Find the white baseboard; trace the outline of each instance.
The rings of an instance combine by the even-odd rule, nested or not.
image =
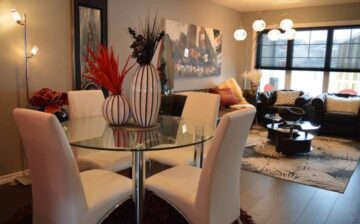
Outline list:
[[[26,170],[17,172],[2,176],[0,176],[0,185],[6,184],[11,182],[15,181],[16,178],[24,176],[30,175],[30,170],[28,169]]]

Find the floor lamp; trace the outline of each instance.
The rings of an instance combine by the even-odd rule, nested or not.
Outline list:
[[[28,109],[30,96],[29,95],[29,83],[28,64],[28,60],[36,55],[39,49],[38,45],[34,45],[29,54],[28,51],[28,45],[27,26],[26,13],[24,13],[22,17],[15,8],[14,10],[11,11],[11,12],[14,19],[17,24],[23,26],[24,28],[24,54],[25,70],[25,74],[26,94],[26,106]],[[16,178],[16,182],[17,181],[23,185],[29,185],[31,182],[31,177],[25,173],[24,172],[23,176]]]

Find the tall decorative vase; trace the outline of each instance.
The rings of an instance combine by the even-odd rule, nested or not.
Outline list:
[[[102,108],[102,113],[105,119],[110,125],[115,126],[119,126],[126,123],[129,120],[131,112],[130,111],[130,106],[128,101],[124,96],[117,94],[116,95],[112,95],[107,97],[104,102]]]
[[[132,115],[134,119],[139,126],[144,128],[153,126],[155,124],[159,111],[161,100],[161,86],[159,77],[155,68],[152,64],[146,64],[144,65],[140,65],[137,69],[131,85],[130,103]]]

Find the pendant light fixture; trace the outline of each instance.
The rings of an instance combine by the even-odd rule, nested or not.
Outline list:
[[[266,24],[265,21],[259,18],[260,19],[255,20],[253,23],[253,30],[257,32],[261,32],[262,31],[266,28]]]
[[[247,33],[245,29],[241,28],[239,29],[238,29],[234,32],[234,36],[235,40],[240,41],[245,40],[247,36]]]

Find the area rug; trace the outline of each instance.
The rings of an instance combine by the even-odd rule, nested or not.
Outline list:
[[[260,127],[256,127],[251,130],[247,140],[247,146],[244,152],[242,164],[242,169],[282,179],[329,190],[343,193],[357,165],[360,158],[360,143],[349,139],[343,139],[331,137],[316,136],[312,141],[313,150],[309,153],[287,155],[276,152],[274,143],[267,139],[267,129]]]
[[[171,223],[178,224],[188,224],[185,218],[175,209],[169,204],[165,201],[151,192],[148,191],[146,192],[144,222],[146,224],[167,224]],[[135,206],[132,200],[130,199],[123,203],[116,209],[106,218],[102,224],[131,224],[135,223],[134,217],[135,215]],[[32,224],[32,208],[31,203],[23,208],[18,211],[9,221],[5,222],[7,224]],[[243,224],[255,224],[251,217],[244,211],[240,209],[240,218]]]

